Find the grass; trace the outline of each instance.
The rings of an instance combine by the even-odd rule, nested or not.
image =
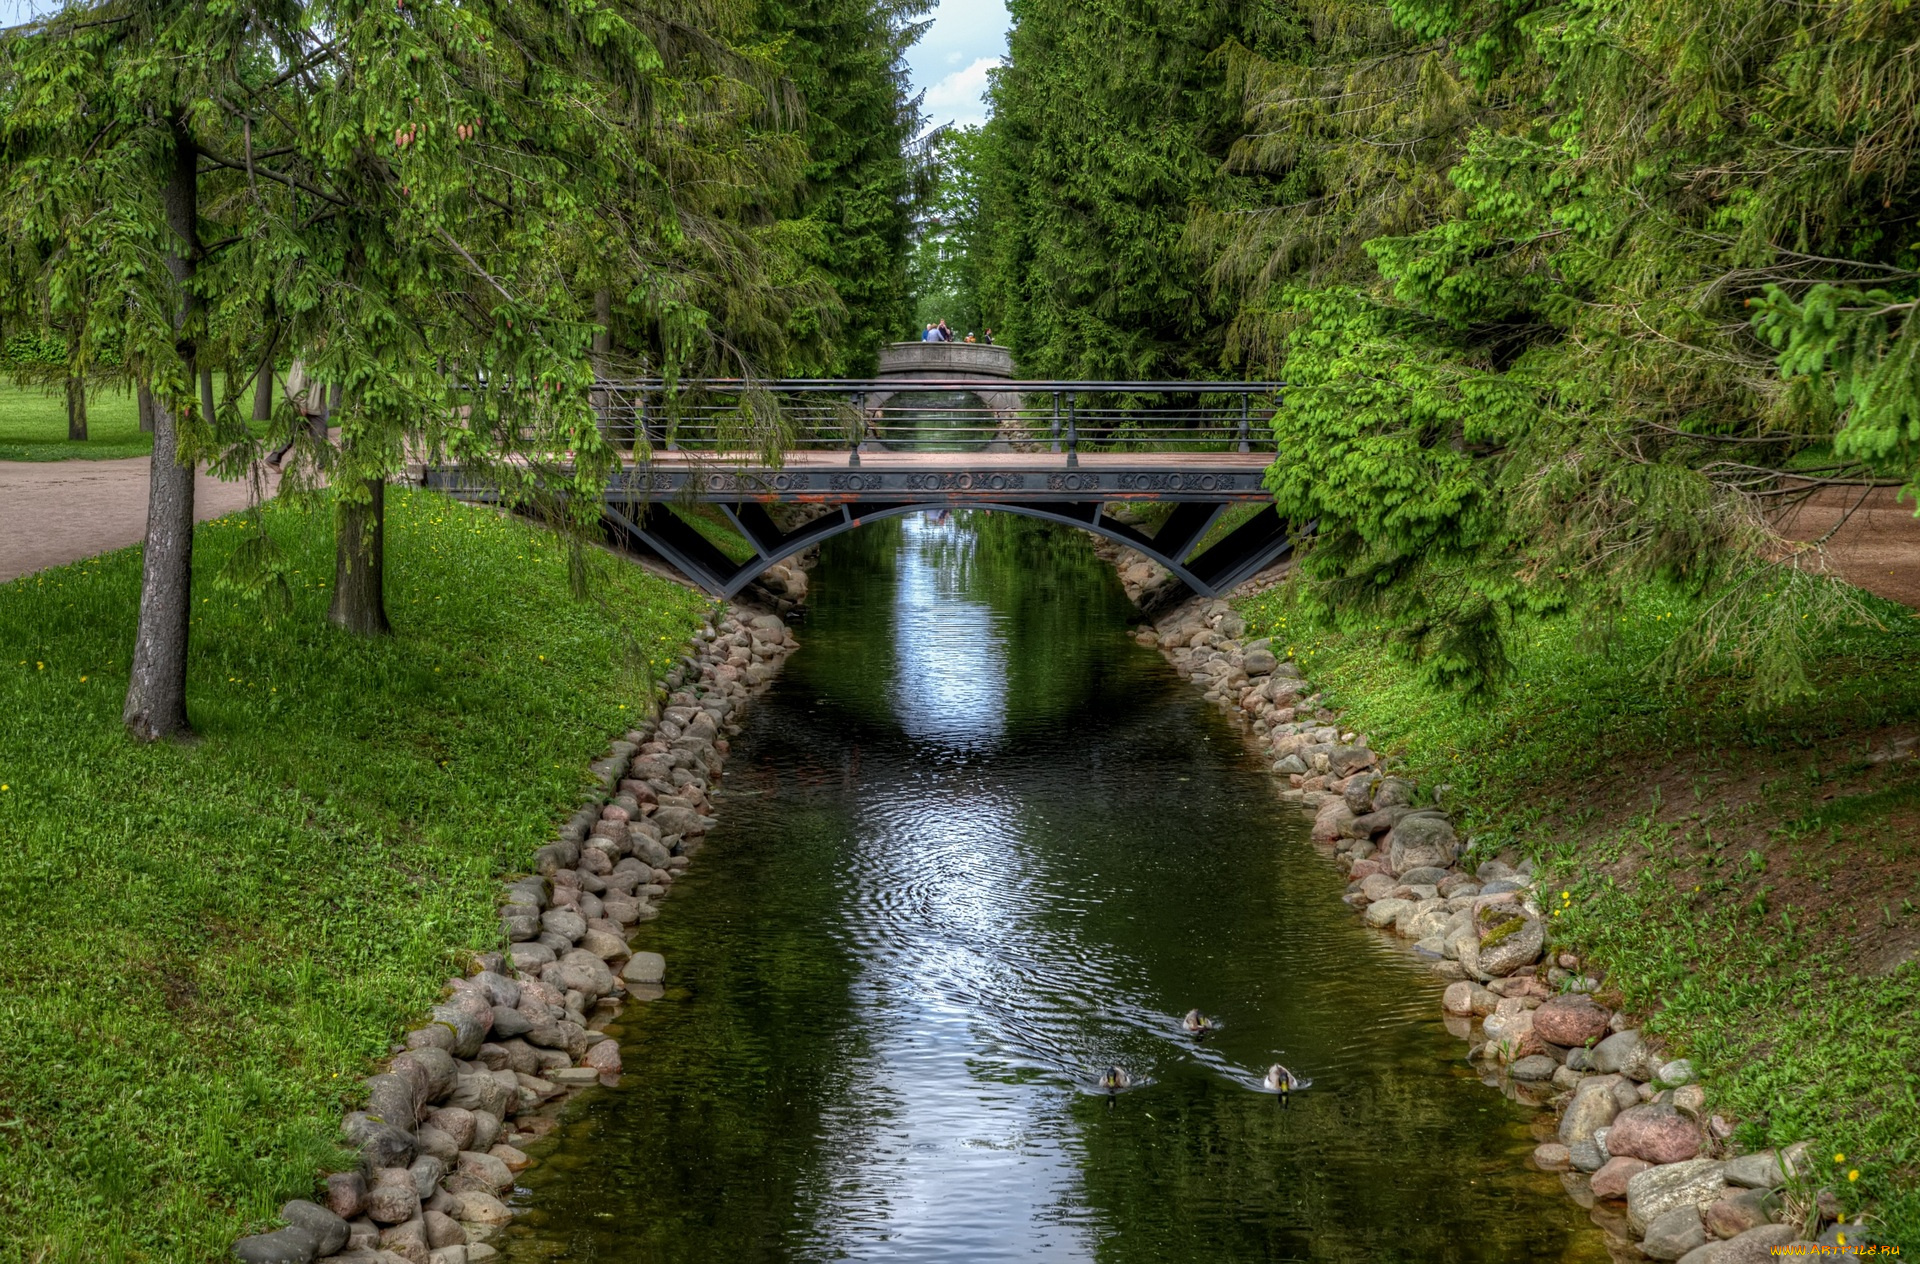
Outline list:
[[[91,391],[88,400],[88,439],[82,443],[68,440],[64,394],[60,391],[0,384],[0,460],[41,461],[72,459],[106,459],[145,456],[151,452],[152,436],[139,431],[137,403],[132,391]]]
[[[683,505],[677,504],[669,506],[669,511],[686,523],[734,563],[746,561],[756,556],[756,551],[750,542],[735,528],[717,505],[696,503]]]
[[[1741,1121],[1740,1142],[1753,1147],[1813,1137],[1821,1153],[1847,1155],[1830,1180],[1849,1210],[1865,1208],[1902,1244],[1920,1246],[1920,772],[1917,760],[1885,759],[1894,739],[1920,734],[1920,626],[1911,610],[1868,599],[1882,627],[1853,627],[1831,644],[1810,700],[1757,715],[1729,675],[1678,689],[1647,671],[1692,611],[1649,592],[1600,640],[1571,620],[1530,623],[1515,630],[1515,675],[1497,698],[1473,702],[1433,692],[1373,634],[1331,631],[1298,615],[1281,588],[1241,603],[1253,635],[1270,634],[1360,730],[1425,786],[1440,786],[1479,856],[1510,848],[1536,859],[1547,882],[1554,938],[1605,969],[1612,997],[1702,1068],[1712,1107]]]
[[[0,1261],[213,1261],[335,1160],[335,1133],[356,1081],[435,997],[464,952],[496,943],[495,882],[524,865],[586,783],[586,763],[631,723],[648,675],[676,659],[705,599],[595,553],[591,600],[569,596],[565,546],[521,523],[420,492],[390,493],[388,594],[396,636],[374,643],[348,638],[325,625],[333,541],[328,512],[269,505],[262,524],[286,555],[295,609],[269,628],[256,605],[214,585],[221,562],[258,530],[241,516],[199,528],[189,704],[196,740],[143,748],[124,738],[119,719],[137,598],[139,553],[131,549],[0,585],[0,882],[8,949],[0,958]]]

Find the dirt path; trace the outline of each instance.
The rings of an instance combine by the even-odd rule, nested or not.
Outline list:
[[[0,462],[0,584],[23,574],[142,542],[146,532],[149,462],[145,456],[118,460],[41,462]],[[247,507],[250,498],[247,482],[223,482],[202,472],[196,477],[195,521],[205,521]],[[263,467],[262,496],[271,497],[278,490],[278,472]]]
[[[1826,544],[1834,572],[1847,581],[1882,597],[1912,607],[1920,608],[1920,519],[1915,519],[1913,502],[1898,503],[1895,488],[1876,488]],[[1860,498],[1860,489],[1824,488],[1780,522],[1781,531],[1794,540],[1815,540],[1825,535]]]

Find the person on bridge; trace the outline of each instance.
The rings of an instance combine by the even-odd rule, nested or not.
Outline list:
[[[943,318],[938,324],[939,341],[950,342],[954,341],[954,334]]]
[[[975,344],[977,341],[975,334],[970,330],[963,340],[968,344]]]
[[[936,342],[941,340],[936,325],[932,323],[928,323],[922,337],[922,342]]]
[[[994,343],[993,331],[989,328],[984,329],[983,339],[984,345],[992,346]]]

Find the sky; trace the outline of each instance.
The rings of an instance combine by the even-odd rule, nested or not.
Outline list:
[[[923,110],[930,126],[951,123],[962,126],[984,122],[987,108],[981,98],[987,87],[987,73],[1005,55],[1009,15],[1002,0],[939,0],[932,14],[932,25],[908,54],[914,91],[925,91]],[[0,27],[57,7],[57,0],[0,0]]]
[[[981,98],[987,87],[987,72],[1004,58],[1010,17],[1002,0],[938,0],[929,29],[907,55],[914,90],[926,93],[922,108],[929,126],[951,123],[962,126],[976,125],[985,121],[987,108]]]

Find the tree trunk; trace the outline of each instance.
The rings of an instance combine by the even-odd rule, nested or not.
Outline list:
[[[66,379],[66,403],[69,428],[69,441],[84,442],[88,439],[87,409],[84,378],[71,375]]]
[[[138,624],[122,721],[138,740],[153,741],[188,730],[185,694],[190,619],[195,469],[179,460],[179,417],[162,400],[153,400],[154,447],[150,462],[149,508]],[[182,118],[172,122],[172,164],[161,193],[169,231],[165,262],[181,292],[175,325],[184,338],[193,300],[186,289],[195,269],[197,205],[196,152]],[[195,348],[184,346],[190,362]]]
[[[334,592],[328,615],[329,622],[365,638],[390,634],[391,629],[384,606],[384,479],[369,479],[363,483],[370,497],[366,503],[337,502],[336,514],[337,530]]]
[[[143,433],[154,433],[155,429],[153,394],[143,377],[136,385],[138,420],[139,431]]]
[[[257,377],[252,416],[253,422],[265,422],[271,420],[271,414],[275,376],[273,362],[269,359],[262,364]]]

